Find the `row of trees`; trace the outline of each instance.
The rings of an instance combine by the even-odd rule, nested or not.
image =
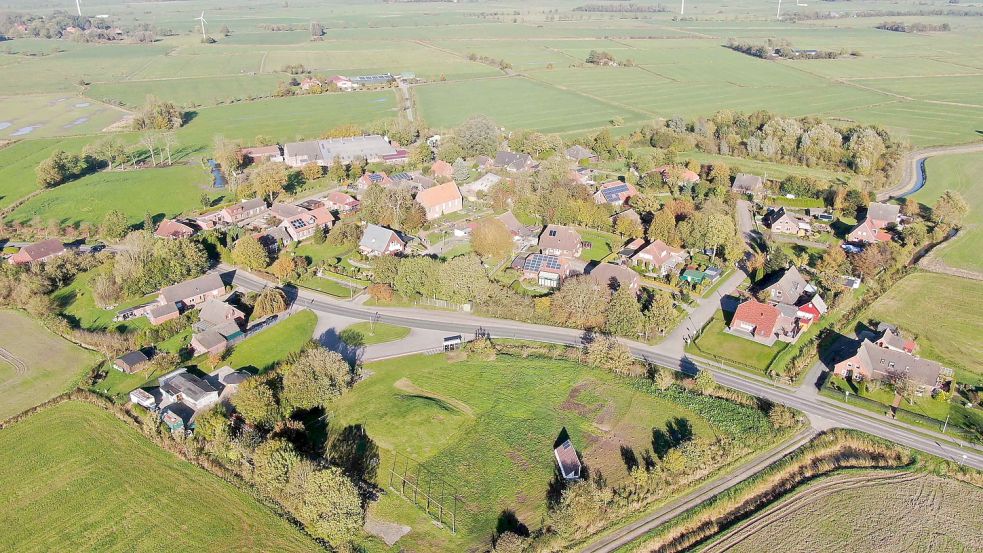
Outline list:
[[[767,39],[764,44],[741,42],[734,39],[729,39],[725,47],[745,54],[764,59],[769,59],[775,57],[786,59],[836,59],[846,51],[811,50],[797,50],[786,40]]]
[[[129,233],[116,255],[106,261],[106,269],[92,282],[93,295],[97,305],[104,307],[116,305],[125,298],[139,297],[169,285],[199,276],[208,268],[208,256],[201,244],[192,239],[179,239],[173,240],[156,238],[149,230]]]

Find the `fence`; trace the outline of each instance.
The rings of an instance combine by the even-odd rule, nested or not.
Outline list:
[[[427,513],[434,520],[444,527],[448,527],[452,533],[456,533],[458,520],[458,508],[461,501],[457,488],[444,480],[407,455],[392,451],[393,460],[389,471],[388,488]]]

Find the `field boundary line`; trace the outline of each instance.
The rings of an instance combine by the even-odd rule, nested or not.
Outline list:
[[[751,478],[780,460],[809,441],[818,434],[817,430],[808,426],[787,440],[781,442],[774,447],[756,456],[746,463],[705,483],[691,492],[664,505],[644,518],[622,527],[610,534],[580,549],[580,553],[603,553],[612,552],[639,539],[650,531],[662,525],[690,509]]]
[[[659,119],[661,117],[656,113],[652,112],[636,107],[616,102],[569,87],[563,87],[535,77],[530,76],[525,73],[520,73],[520,77],[545,85],[560,91],[570,92],[577,95],[584,97],[609,106],[627,110],[647,117]]]
[[[793,514],[808,506],[813,502],[845,489],[867,487],[911,481],[924,478],[923,474],[904,472],[895,472],[888,474],[876,474],[864,476],[847,476],[833,477],[833,480],[822,482],[799,492],[786,499],[779,499],[772,505],[756,515],[729,530],[723,538],[705,547],[702,552],[724,553],[764,529],[779,521],[782,516]]]

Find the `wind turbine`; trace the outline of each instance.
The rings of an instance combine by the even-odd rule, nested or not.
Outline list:
[[[685,0],[681,0],[681,4],[680,15],[683,15],[684,13],[685,4]]]
[[[205,24],[207,23],[204,17],[204,13],[202,10],[200,17],[195,19],[200,21],[201,25],[202,35],[202,40],[204,41],[207,39],[205,29]]]
[[[782,0],[779,0],[778,3],[778,8],[776,17],[779,21],[781,18],[781,4]]]
[[[80,18],[82,15],[80,5],[80,0],[76,0],[78,15]]]
[[[807,6],[809,5],[800,1],[802,0],[796,0],[796,6],[801,6],[799,7]]]

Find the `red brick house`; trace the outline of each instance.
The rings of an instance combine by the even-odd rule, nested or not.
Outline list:
[[[429,220],[434,220],[446,214],[457,212],[463,209],[463,197],[454,180],[442,184],[422,190],[417,194],[415,200],[426,210],[426,218]]]
[[[163,219],[155,231],[155,235],[161,238],[174,239],[189,238],[194,234],[195,230],[190,226],[178,221],[169,219]]]
[[[439,177],[452,178],[453,176],[453,165],[443,160],[436,160],[431,166],[431,175],[435,178]]]
[[[598,191],[593,195],[594,201],[598,204],[607,204],[615,206],[621,206],[626,205],[629,199],[637,195],[638,191],[632,184],[619,181],[612,181],[600,185]]]
[[[581,255],[583,248],[582,240],[580,235],[575,229],[565,226],[551,224],[547,226],[540,236],[539,241],[539,246],[542,253],[549,255],[553,255],[565,257],[577,257]]]

